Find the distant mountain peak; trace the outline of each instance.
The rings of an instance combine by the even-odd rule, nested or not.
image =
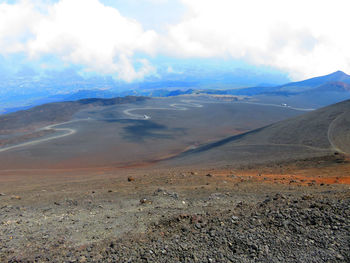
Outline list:
[[[327,75],[312,78],[297,82],[293,82],[283,85],[279,87],[281,90],[295,92],[299,92],[304,90],[309,89],[317,88],[325,84],[332,82],[344,82],[348,84],[350,84],[350,76],[345,73],[339,70],[337,71]]]
[[[346,73],[340,70],[339,70],[335,72],[330,74],[330,75],[339,76],[348,76]]]

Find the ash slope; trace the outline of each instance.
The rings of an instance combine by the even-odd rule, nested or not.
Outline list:
[[[0,149],[0,171],[31,169],[80,169],[108,167],[133,167],[153,164],[157,161],[176,155],[189,148],[254,129],[298,115],[302,112],[293,108],[271,105],[259,105],[244,103],[223,102],[204,97],[193,96],[161,99],[147,99],[135,102],[106,105],[88,104],[84,107],[79,105],[62,120],[63,122],[52,124],[57,120],[50,117],[62,116],[60,110],[40,112],[40,107],[34,112],[22,112],[34,127],[33,131],[26,131],[30,125],[19,121],[20,126],[8,127],[15,124],[4,118],[13,118],[16,114],[5,115],[2,123],[0,117],[0,131],[4,132],[0,140],[4,145]],[[58,104],[47,104],[45,108],[53,108]],[[17,120],[22,120],[22,115],[18,113]]]
[[[212,143],[200,147],[186,152],[175,158],[167,161],[166,165],[191,166],[199,165],[204,163],[210,166],[224,165],[235,166],[247,166],[268,163],[278,163],[284,161],[291,161],[306,158],[325,156],[335,152],[350,153],[350,99],[300,116],[283,121],[249,132],[240,135],[234,136]]]
[[[115,105],[120,104],[133,103],[143,101],[147,99],[146,97],[141,97],[130,96],[126,97],[118,97],[110,99],[100,99],[96,98],[84,99],[76,101],[72,101],[52,103],[45,104],[28,109],[0,116],[0,134],[9,134],[21,131],[31,131],[38,127],[50,124],[64,122],[70,120],[75,113],[82,110],[90,107]]]

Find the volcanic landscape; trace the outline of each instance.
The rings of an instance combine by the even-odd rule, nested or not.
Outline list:
[[[350,100],[315,110],[309,108],[259,102],[238,97],[223,99],[217,96],[184,95],[165,98],[131,97],[108,99],[91,99],[46,104],[26,110],[0,116],[0,262],[350,262],[350,161]]]

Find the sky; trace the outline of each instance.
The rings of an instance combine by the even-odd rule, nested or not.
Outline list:
[[[257,70],[263,69],[287,75],[292,81],[327,74],[339,70],[350,73],[350,36],[348,29],[350,22],[350,0],[180,0],[32,0],[6,1],[0,0],[0,71],[4,72],[21,67],[33,68],[37,71],[78,67],[83,74],[109,75],[119,80],[127,82],[141,81],[150,76],[160,76],[164,70],[174,74],[184,74],[184,66],[197,65],[200,60],[205,65],[215,60],[213,68],[214,72],[218,61],[224,61],[223,65],[243,66]]]

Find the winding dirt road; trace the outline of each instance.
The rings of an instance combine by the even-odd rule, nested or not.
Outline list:
[[[123,111],[124,114],[130,117],[139,119],[143,119],[148,120],[146,119],[151,119],[151,116],[146,115],[142,114],[138,114],[132,113],[130,113],[134,111],[145,110],[183,110],[181,111],[189,110],[189,107],[194,108],[200,108],[204,106],[196,102],[194,104],[192,100],[182,100],[180,101],[184,103],[175,103],[168,105],[170,106],[169,108],[161,107],[152,107],[134,108],[128,109]]]
[[[62,131],[64,133],[62,134],[35,140],[6,147],[0,149],[0,153],[17,148],[36,145],[40,143],[49,141],[69,136],[78,132],[74,129],[70,128],[59,128],[59,126],[80,121],[88,121],[94,119],[89,118],[85,119],[78,119],[56,124],[53,124],[40,129],[38,130],[52,130],[56,132]],[[132,113],[135,111],[156,110],[174,110],[185,111],[190,109],[188,108],[201,108],[204,106],[197,101],[191,100],[181,100],[181,103],[174,103],[169,105],[169,107],[153,107],[133,108],[127,109],[123,111],[124,114],[135,119],[150,120],[151,116],[143,114]],[[272,106],[290,109],[302,111],[310,111],[314,109],[307,109],[288,107],[283,106],[274,104],[269,104],[249,102],[236,102],[234,103],[251,104],[266,106]],[[330,139],[330,142],[334,148],[334,146]],[[209,101],[205,103],[210,103]]]
[[[239,102],[233,102],[236,103],[245,104],[249,104],[265,106],[271,106],[281,108],[290,109],[299,111],[303,111],[306,112],[316,110],[312,108],[299,108],[290,106],[286,106],[275,104],[264,103],[254,102],[241,102],[237,101]]]
[[[50,125],[40,129],[37,131],[44,130],[54,130],[55,132],[60,131],[64,132],[65,133],[59,135],[55,135],[50,137],[39,139],[23,143],[2,148],[0,148],[0,153],[3,152],[14,149],[22,147],[35,145],[44,142],[56,139],[65,137],[76,133],[76,130],[71,128],[57,128],[57,126],[63,125],[80,121],[87,121],[92,119],[76,119],[78,120],[73,120],[61,123],[55,124]]]

